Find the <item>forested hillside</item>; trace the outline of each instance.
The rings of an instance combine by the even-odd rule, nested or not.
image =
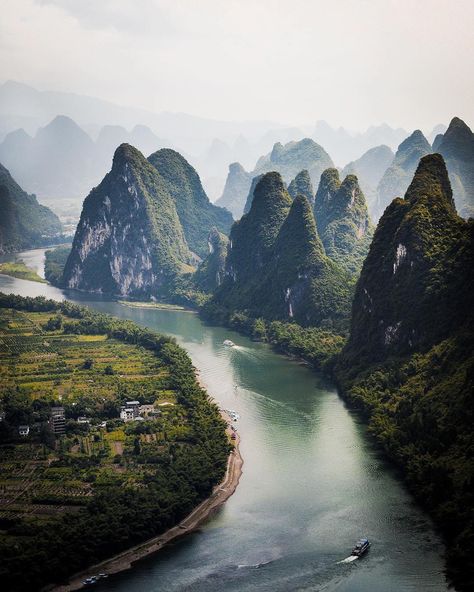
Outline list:
[[[348,399],[367,413],[370,429],[391,457],[401,466],[414,493],[430,510],[446,535],[449,543],[448,570],[455,583],[468,591],[474,584],[474,498],[473,494],[474,472],[474,442],[472,428],[474,417],[474,349],[473,300],[474,224],[463,220],[456,212],[446,166],[441,156],[436,154],[422,158],[404,199],[396,199],[387,208],[379,223],[357,286],[353,306],[350,337],[337,363],[336,374]]]

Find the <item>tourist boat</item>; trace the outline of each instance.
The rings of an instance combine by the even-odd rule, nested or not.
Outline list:
[[[235,345],[235,343],[230,340],[226,339],[225,341],[224,339],[223,345],[229,347],[234,347]]]
[[[351,555],[360,557],[364,554],[369,550],[370,544],[369,540],[366,538],[362,538],[357,541],[357,542],[352,551]]]

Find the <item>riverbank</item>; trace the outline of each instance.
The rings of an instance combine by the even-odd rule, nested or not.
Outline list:
[[[47,283],[47,281],[36,273],[35,270],[27,266],[23,260],[19,260],[14,262],[8,262],[0,263],[0,274],[6,275],[20,279],[32,281],[42,283]]]
[[[70,592],[84,588],[84,580],[100,573],[111,575],[130,569],[138,562],[145,558],[158,552],[169,543],[194,531],[214,514],[235,492],[242,474],[243,460],[239,448],[240,436],[229,427],[225,430],[229,438],[235,432],[234,447],[228,458],[226,473],[222,482],[215,486],[211,495],[199,505],[185,518],[178,524],[160,535],[131,548],[72,576],[67,584],[44,588],[49,592]],[[225,412],[221,411],[223,418],[230,427],[231,419]]]

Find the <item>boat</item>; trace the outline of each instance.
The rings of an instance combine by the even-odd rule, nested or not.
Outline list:
[[[223,345],[229,347],[234,347],[235,345],[235,343],[228,339],[227,339],[223,341]]]
[[[367,538],[362,538],[357,541],[357,542],[353,549],[351,555],[359,557],[363,555],[368,551],[371,544]]]

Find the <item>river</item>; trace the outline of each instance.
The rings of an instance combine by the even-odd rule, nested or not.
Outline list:
[[[430,520],[413,501],[396,472],[368,438],[364,424],[343,403],[332,384],[303,365],[275,353],[266,345],[257,343],[224,328],[205,326],[196,314],[184,311],[131,308],[112,301],[59,290],[50,286],[0,275],[0,291],[31,296],[43,295],[55,299],[67,298],[122,318],[127,318],[155,330],[175,336],[191,357],[208,391],[222,407],[235,409],[240,415],[238,424],[244,461],[243,474],[236,492],[219,512],[198,531],[142,562],[133,569],[105,580],[93,588],[102,592],[255,591],[422,592],[447,590],[443,569],[443,546]],[[350,563],[339,563],[349,555],[354,541],[362,536],[370,537],[372,548],[364,558]],[[38,269],[42,267],[43,249],[17,255]],[[235,342],[236,348],[227,348],[221,344],[226,337]]]

